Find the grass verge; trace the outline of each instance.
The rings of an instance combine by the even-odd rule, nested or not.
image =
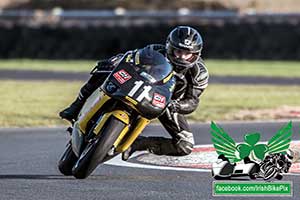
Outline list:
[[[206,60],[205,62],[211,75],[228,75],[251,76],[256,76],[279,77],[300,77],[300,62],[286,61],[265,61],[231,60]],[[84,72],[89,72],[95,65],[96,61],[65,61],[43,60],[14,59],[16,60],[0,60],[0,71],[1,69],[42,70],[61,71]]]
[[[78,91],[83,83],[81,82],[72,82],[36,81],[32,82],[14,81],[0,81],[0,96],[1,100],[0,113],[0,127],[23,127],[46,126],[62,125],[66,123],[59,119],[57,113],[72,102],[76,96]]]
[[[80,72],[89,72],[95,66],[96,62],[97,61],[86,61],[80,60],[76,61],[72,60],[68,61],[67,59],[66,61],[60,60],[40,60],[20,59],[11,59],[7,60],[0,60],[0,70],[6,69],[15,70],[42,70],[59,71]]]
[[[0,127],[22,127],[51,126],[64,125],[68,124],[57,117],[57,113],[72,102],[76,96],[83,82],[57,82],[51,81],[47,82],[43,81],[26,82],[20,81],[0,81],[0,96],[1,100],[0,113]],[[276,108],[283,105],[292,106],[300,106],[300,86],[265,86],[233,85],[210,85],[201,98],[201,104],[197,111],[188,117],[196,121],[212,121],[231,120],[235,119],[233,114],[244,109],[256,110],[254,109]]]
[[[262,85],[258,86],[244,85],[209,85],[201,99],[201,103],[197,111],[190,115],[189,118],[197,121],[226,120],[237,120],[236,114],[243,110],[247,110],[255,112],[266,109],[270,109],[270,110],[285,106],[298,107],[300,106],[300,86],[276,86]],[[275,116],[269,115],[260,116],[249,118],[248,120],[274,119]]]

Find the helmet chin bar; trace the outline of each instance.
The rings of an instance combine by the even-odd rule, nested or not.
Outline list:
[[[171,63],[173,64],[173,68],[176,73],[178,73],[182,74],[186,73],[188,69],[190,69],[193,65],[194,64],[185,65],[187,64],[183,65],[184,64]]]
[[[190,68],[194,66],[194,65],[198,60],[200,56],[199,54],[197,58],[197,60],[196,58],[194,62],[185,61],[185,60],[178,59],[175,57],[171,55],[168,55],[168,59],[173,66],[174,70],[178,73],[184,73]]]
[[[201,52],[201,50],[195,52],[191,51],[190,52],[193,54],[194,58],[191,60],[186,60],[179,56],[174,54],[174,51],[177,50],[184,52],[189,52],[189,51],[189,50],[176,47],[170,43],[167,43],[166,50],[167,48],[167,57],[170,62],[173,66],[175,71],[178,73],[182,73],[186,72],[189,68],[193,67],[193,66],[199,59]]]

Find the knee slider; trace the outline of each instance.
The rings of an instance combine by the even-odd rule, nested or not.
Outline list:
[[[183,156],[191,154],[191,153],[193,149],[193,144],[189,142],[182,140],[181,140],[177,142],[176,146],[179,152],[179,154]]]
[[[194,142],[194,138],[192,133],[184,130],[179,133],[178,134],[179,139],[176,145],[181,155],[187,155],[191,153],[193,149]]]

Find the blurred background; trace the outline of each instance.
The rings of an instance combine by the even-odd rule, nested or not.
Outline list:
[[[96,60],[154,43],[164,43],[169,32],[177,25],[190,25],[197,29],[203,37],[204,41],[203,57],[211,75],[211,82],[202,99],[202,106],[189,118],[198,121],[223,120],[267,120],[300,118],[300,68],[299,64],[300,54],[300,0],[294,0],[132,0],[67,0],[0,0],[0,127],[22,126],[54,126],[63,124],[57,117],[57,112],[65,107],[75,98],[80,87],[88,77],[88,72],[94,67]]]
[[[170,30],[175,26],[181,24],[191,25],[199,30],[205,39],[205,50],[203,56],[207,58],[254,59],[296,60],[300,58],[300,45],[296,42],[300,37],[300,2],[296,0],[167,0],[163,1],[155,0],[113,0],[109,1],[99,0],[71,0],[67,1],[57,0],[0,0],[0,11],[0,58],[31,58],[54,59],[96,59],[105,57],[134,48],[138,48],[150,43],[163,43]]]

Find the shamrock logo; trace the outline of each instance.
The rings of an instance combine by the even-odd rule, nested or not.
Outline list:
[[[245,142],[246,143],[237,145],[236,148],[239,153],[239,157],[242,159],[249,156],[252,152],[254,153],[255,157],[261,160],[263,160],[267,151],[268,151],[268,146],[264,144],[257,144],[260,139],[260,134],[258,133],[250,133],[245,135],[244,136],[244,140]]]
[[[270,140],[268,140],[267,144],[257,144],[260,139],[260,133],[249,133],[244,136],[245,143],[241,144],[237,144],[223,129],[213,122],[212,121],[211,126],[212,141],[217,153],[220,155],[222,154],[228,158],[232,162],[237,162],[243,159],[248,156],[256,159],[263,160],[266,154],[284,153],[288,150],[290,145],[292,134],[292,121],[282,127]]]

